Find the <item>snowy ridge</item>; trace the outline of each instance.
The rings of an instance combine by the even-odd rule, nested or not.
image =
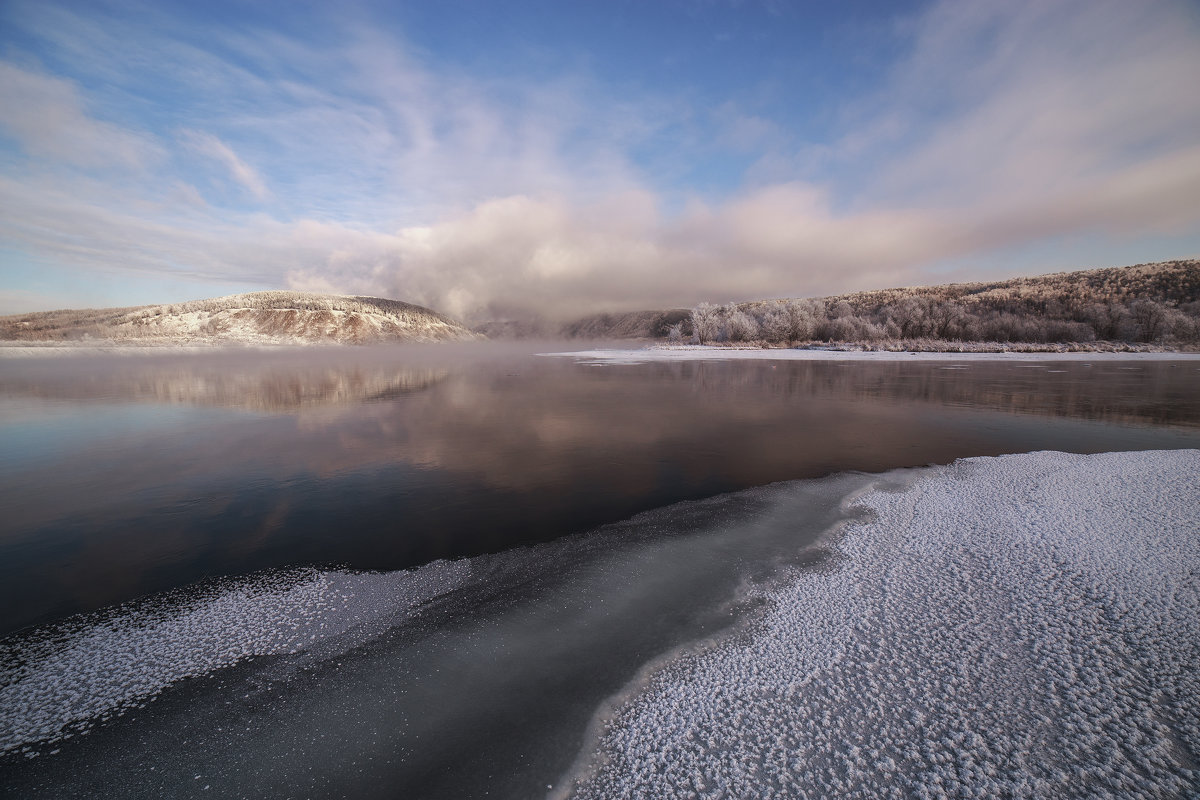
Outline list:
[[[264,573],[223,587],[178,590],[104,612],[71,618],[59,624],[0,641],[0,753],[38,743],[63,739],[149,700],[179,680],[209,673],[252,657],[317,651],[319,655],[342,652],[379,634],[408,615],[423,602],[455,588],[470,575],[470,564],[464,562],[434,562],[412,571],[374,574],[304,570]]]
[[[562,787],[576,797],[1069,797],[1190,796],[1200,788],[1200,585],[1200,450],[1082,456],[1051,453],[972,459],[929,471],[906,492],[869,494],[858,502],[878,515],[874,521],[853,523],[836,545],[847,556],[829,573],[797,573],[779,586],[759,590],[769,609],[751,635],[675,659],[603,724],[595,752]]]
[[[180,303],[127,308],[66,310],[0,317],[0,339],[20,342],[161,345],[245,345],[360,344],[384,342],[472,341],[481,338],[459,323],[428,308],[396,300],[369,297],[330,295],[290,291],[265,291]]]

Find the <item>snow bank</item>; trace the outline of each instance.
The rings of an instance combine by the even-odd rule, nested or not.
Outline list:
[[[1073,361],[1086,363],[1124,360],[1153,361],[1200,361],[1200,353],[1142,352],[1064,352],[1060,353],[996,352],[985,353],[931,352],[849,351],[845,350],[736,348],[697,346],[679,346],[638,349],[608,349],[538,353],[542,356],[570,357],[582,362],[597,365],[624,364],[670,361],[709,360],[790,360],[813,361],[1006,361]]]
[[[850,527],[836,545],[845,556],[827,573],[796,573],[774,588],[760,590],[768,608],[752,634],[678,657],[657,672],[610,718],[601,722],[594,754],[583,757],[563,791],[582,797],[1067,797],[1192,796],[1200,791],[1200,585],[1200,450],[1080,456],[1050,453],[974,459],[931,470],[903,493],[870,493],[858,501],[878,516]]]
[[[60,624],[0,641],[0,753],[38,742],[53,742],[147,701],[180,680],[212,672],[255,656],[343,652],[377,635],[410,614],[420,604],[459,585],[469,576],[469,562],[434,562],[412,571],[374,574],[306,570],[264,573],[223,587],[174,591],[103,612],[71,618]]]

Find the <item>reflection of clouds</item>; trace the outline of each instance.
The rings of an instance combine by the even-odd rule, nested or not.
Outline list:
[[[972,409],[1128,423],[1195,424],[1200,411],[1185,382],[1166,368],[1154,368],[1157,378],[1110,383],[1074,369],[1061,379],[1047,372],[1014,371],[1011,367],[984,367],[949,375],[933,365],[875,365],[866,369],[804,362],[770,369],[757,365],[699,363],[602,369],[581,366],[529,369],[518,379],[494,372],[458,372],[429,391],[402,404],[371,407],[337,422],[339,451],[326,450],[312,469],[329,474],[357,466],[401,461],[463,473],[494,487],[520,491],[570,485],[622,486],[634,492],[661,481],[664,468],[692,480],[727,480],[738,485],[836,469],[884,469],[899,465],[893,453],[913,443],[913,418],[922,407]],[[933,458],[951,459],[960,455],[945,448],[940,431],[929,430],[917,446]],[[1145,388],[1170,402],[1145,402]]]
[[[95,373],[77,381],[70,374],[6,376],[0,384],[10,393],[67,399],[88,397],[283,412],[266,420],[243,417],[145,433],[154,446],[139,444],[136,429],[120,442],[105,440],[70,458],[80,464],[117,462],[116,471],[135,487],[190,480],[212,481],[245,471],[273,481],[299,475],[328,478],[356,470],[406,464],[461,472],[494,487],[525,490],[592,477],[605,483],[644,484],[666,465],[684,475],[768,475],[800,462],[804,453],[834,454],[870,433],[872,445],[882,450],[913,435],[905,426],[915,404],[1139,423],[1195,425],[1198,409],[1185,376],[1167,366],[1147,366],[1147,375],[1077,366],[1061,373],[999,365],[947,372],[935,365],[885,364],[857,367],[806,362],[772,365],[690,362],[603,369],[544,361],[520,361],[520,374],[511,374],[513,361],[480,359],[457,365],[359,360],[352,363],[241,365],[223,367],[221,362],[139,366]]]
[[[869,429],[872,446],[884,452],[912,436],[907,424],[916,405],[1160,424],[1195,424],[1196,402],[1188,400],[1189,389],[1169,367],[1148,367],[1151,374],[1095,379],[1078,366],[1065,373],[982,365],[948,374],[934,365],[881,364],[863,368],[801,362],[775,366],[697,362],[649,365],[621,369],[522,362],[520,375],[509,374],[512,365],[475,361],[456,367],[429,364],[278,364],[222,370],[219,364],[144,366],[76,384],[68,378],[15,388],[44,396],[77,397],[101,395],[116,399],[282,412],[287,416],[259,421],[249,418],[213,425],[176,442],[158,440],[151,448],[122,442],[116,451],[75,454],[81,464],[119,460],[118,472],[136,486],[196,480],[210,481],[242,471],[279,481],[299,474],[328,480],[352,471],[406,464],[463,473],[490,486],[520,491],[590,481],[634,488],[658,481],[664,466],[684,476],[779,478],[810,454],[822,454],[823,463],[859,443]]]

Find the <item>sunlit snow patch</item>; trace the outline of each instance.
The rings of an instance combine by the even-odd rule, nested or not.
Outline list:
[[[612,716],[597,720],[598,740],[562,784],[564,793],[582,797],[1069,797],[1194,796],[1200,792],[1200,586],[1200,450],[1084,456],[1044,453],[970,460],[931,470],[907,492],[870,494],[859,502],[879,515],[872,521],[852,524],[837,546],[845,554],[834,571],[800,575],[762,593],[770,608],[751,634],[677,659],[652,674]]]

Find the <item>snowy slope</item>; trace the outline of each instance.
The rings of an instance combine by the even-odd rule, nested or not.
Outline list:
[[[281,291],[251,293],[183,303],[131,308],[51,311],[0,318],[0,339],[31,341],[68,341],[109,340],[128,343],[358,344],[376,342],[469,340],[481,338],[455,321],[424,307],[393,300]]]

